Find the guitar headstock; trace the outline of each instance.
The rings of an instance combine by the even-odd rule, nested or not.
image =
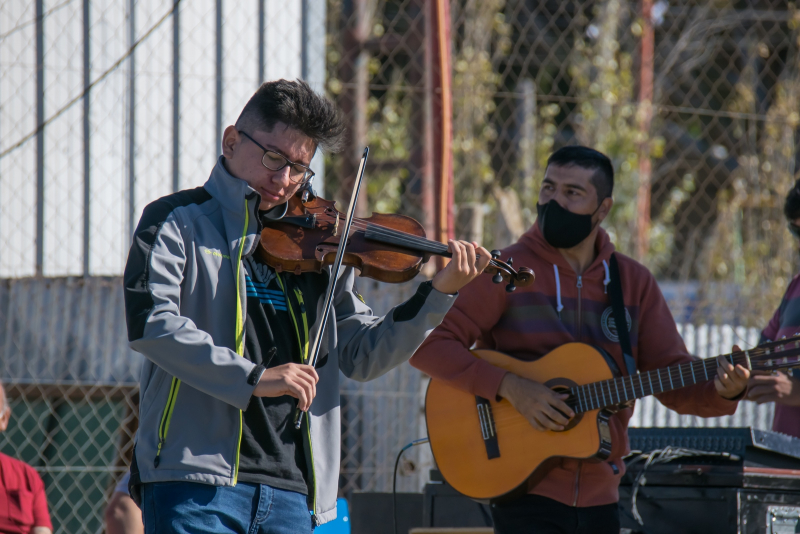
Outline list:
[[[751,370],[758,370],[767,371],[797,367],[800,367],[800,336],[793,337],[769,342],[760,345],[749,351],[742,351],[749,357]]]

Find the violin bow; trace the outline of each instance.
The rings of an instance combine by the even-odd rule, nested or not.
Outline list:
[[[363,179],[369,148],[366,146],[360,161],[356,178],[349,205],[332,269],[326,293],[320,325],[312,347],[312,354],[309,364],[315,369],[321,346],[321,342],[333,302],[333,298],[351,226],[354,218],[356,205]],[[294,423],[295,429],[300,429],[304,412],[297,407],[295,411]]]

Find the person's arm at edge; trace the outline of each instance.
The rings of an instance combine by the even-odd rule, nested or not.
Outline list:
[[[114,492],[108,504],[104,513],[107,534],[143,534],[144,530],[141,513],[140,509],[129,495],[119,492]]]
[[[51,534],[53,530],[51,518],[49,513],[46,492],[44,484],[38,473],[32,468],[30,468],[30,483],[32,488],[33,498],[32,510],[34,525],[31,531],[34,534]]]

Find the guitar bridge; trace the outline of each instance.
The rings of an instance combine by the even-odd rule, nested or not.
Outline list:
[[[499,445],[496,432],[496,428],[490,402],[486,399],[476,395],[476,403],[481,432],[486,449],[488,459],[492,459],[500,457]]]

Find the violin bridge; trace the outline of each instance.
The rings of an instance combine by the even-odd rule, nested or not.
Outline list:
[[[336,218],[334,226],[333,235],[334,237],[338,236],[338,231],[340,219],[339,218],[339,214],[337,210],[336,214]]]

